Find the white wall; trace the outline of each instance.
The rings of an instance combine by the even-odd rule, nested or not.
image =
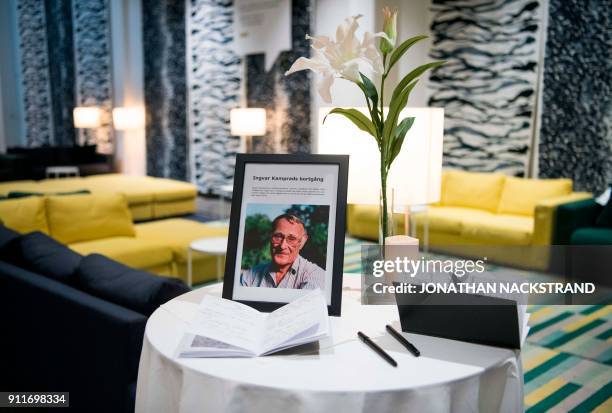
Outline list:
[[[403,40],[421,34],[429,35],[429,26],[430,18],[428,9],[431,0],[317,0],[315,3],[314,34],[334,37],[336,28],[342,22],[345,17],[361,14],[359,38],[363,35],[363,31],[377,32],[382,30],[382,8],[386,5],[397,8],[399,12],[398,19],[398,39]],[[312,96],[312,151],[316,152],[318,146],[319,108],[329,106],[338,106],[345,107],[366,105],[362,92],[352,83],[342,80],[337,80],[332,88],[332,105],[325,104],[317,92],[318,78],[313,75]],[[418,66],[433,60],[428,57],[428,52],[431,44],[430,39],[426,39],[411,48],[404,56],[388,76],[386,81],[385,94],[386,104],[391,95],[392,89],[402,77]],[[422,76],[417,86],[413,89],[408,105],[412,107],[422,107],[427,106],[427,95],[426,90],[427,76]],[[380,77],[367,73],[378,87],[380,81]]]
[[[378,9],[378,16],[380,16],[380,10],[386,5],[397,8],[399,12],[398,17],[398,40],[402,41],[418,35],[430,35],[430,28],[429,30],[430,19],[429,10],[430,0],[391,0],[381,1],[377,1]],[[421,41],[409,49],[389,75],[387,81],[390,87],[396,85],[405,75],[418,66],[429,62],[433,60],[427,56],[431,46],[431,37]],[[430,72],[426,72],[411,93],[408,106],[413,107],[423,107],[427,106],[427,97],[426,86]],[[389,92],[385,91],[386,96],[390,96],[392,92],[392,87]],[[382,18],[376,27],[382,28]]]
[[[0,122],[0,151],[4,151],[5,147],[20,146],[25,144],[23,106],[22,104],[19,55],[16,8],[16,0],[0,0],[0,7]]]
[[[141,1],[121,0],[111,0],[110,4],[111,20],[113,98],[113,107],[130,106],[137,106],[144,107],[142,25]],[[146,150],[145,129],[136,130],[122,131],[115,131],[115,154],[116,166],[120,172],[132,175],[146,175]]]
[[[334,38],[337,26],[347,17],[355,15],[362,14],[358,36],[362,36],[364,31],[374,32],[375,24],[376,0],[317,0],[315,4],[314,21],[314,35],[326,35]],[[332,100],[332,105],[325,103],[317,93],[319,79],[313,75],[311,116],[312,136],[312,153],[316,152],[318,144],[319,112],[320,107],[333,106],[366,106],[364,96],[357,86],[346,80],[336,80],[331,90]],[[365,74],[371,76],[371,72]],[[378,82],[375,78],[371,80]]]

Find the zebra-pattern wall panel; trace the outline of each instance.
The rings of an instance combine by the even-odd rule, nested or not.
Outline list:
[[[49,63],[48,67],[52,100],[53,104],[51,108],[53,116],[53,141],[56,146],[72,146],[75,141],[75,130],[73,124],[72,110],[75,102],[74,86],[75,82],[74,71],[73,34],[71,6],[71,2],[64,1],[45,0],[46,16],[46,29],[48,57]]]
[[[187,180],[187,104],[185,63],[186,59],[185,34],[185,2],[170,0],[142,0],[143,22],[144,76],[144,90],[146,114],[147,158],[147,175],[183,180]]]
[[[94,129],[78,129],[78,144],[96,144],[99,153],[112,153],[113,147],[111,118],[112,104],[112,87],[110,37],[110,13],[108,0],[90,0],[86,1],[72,0],[72,18],[74,40],[75,88],[76,106],[97,106],[102,110],[101,127]]]
[[[544,177],[573,177],[575,189],[602,192],[612,181],[612,5],[609,0],[550,0],[549,19],[545,55],[542,122],[540,131],[539,164],[540,175]]]
[[[219,186],[232,183],[235,163],[235,156],[240,146],[239,137],[230,136],[229,113],[231,108],[238,106],[242,66],[241,61],[231,46],[233,39],[233,5],[231,0],[190,0],[189,7],[187,52],[189,95],[189,132],[191,179],[202,193],[215,192]]]
[[[18,0],[17,5],[17,12],[21,75],[21,84],[23,92],[23,100],[25,119],[25,141],[27,146],[34,147],[54,144],[52,114],[52,103],[49,77],[45,3],[38,0]]]
[[[279,56],[269,72],[265,72],[264,55],[247,56],[247,99],[249,107],[264,107],[267,111],[267,135],[254,138],[254,152],[281,153],[309,152],[311,142],[310,107],[311,103],[310,84],[310,71],[303,71],[295,73],[290,76],[284,76],[285,72],[299,56],[310,56],[310,44],[305,38],[306,33],[312,33],[311,26],[311,19],[312,7],[311,0],[293,0],[291,16],[292,20],[292,50],[283,52]]]
[[[476,0],[470,1],[432,0],[431,11],[432,48],[430,54],[433,59],[446,60],[447,64],[432,72],[429,84],[430,93],[429,106],[445,106],[444,164],[448,167],[477,171],[497,171],[516,176],[524,175],[529,156],[533,124],[538,61],[540,6],[537,0]]]

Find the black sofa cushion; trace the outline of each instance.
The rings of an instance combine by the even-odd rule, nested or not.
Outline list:
[[[90,254],[82,259],[76,271],[75,285],[80,289],[100,298],[110,301],[143,314],[149,316],[161,305],[175,297],[190,291],[186,284],[178,279],[154,275],[144,271],[133,269],[99,254]]]
[[[45,146],[33,148],[18,147],[8,148],[7,153],[14,154],[25,155],[34,163],[45,165],[77,165],[81,163],[88,163],[96,160],[96,145],[87,145],[85,146]]]
[[[0,177],[4,180],[33,179],[45,179],[47,166],[78,166],[81,177],[95,173],[108,173],[113,171],[112,155],[100,154],[96,152],[96,145],[82,146],[47,147],[27,148],[15,147],[7,149],[7,154],[0,155]]]
[[[13,239],[3,250],[2,256],[4,260],[24,269],[47,276],[48,277],[64,283],[70,283],[73,276],[79,264],[83,257],[69,248],[43,233],[38,231],[25,234]]]
[[[19,233],[3,225],[0,225],[0,250],[2,250],[12,241],[17,238],[21,236]]]
[[[42,146],[34,148],[20,147],[7,148],[7,153],[12,154],[22,155],[26,157],[32,164],[51,165],[58,165],[58,154],[61,150],[61,147]]]

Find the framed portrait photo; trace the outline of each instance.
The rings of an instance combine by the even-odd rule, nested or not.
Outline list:
[[[340,315],[343,266],[348,170],[348,155],[323,155],[237,154],[223,291],[223,297],[249,305],[261,311],[271,311],[302,296],[313,289],[320,288],[326,298],[330,315]]]

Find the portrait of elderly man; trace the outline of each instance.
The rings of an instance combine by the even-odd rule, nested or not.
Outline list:
[[[300,252],[308,240],[308,234],[303,221],[299,217],[289,214],[283,214],[278,216],[273,220],[270,241],[270,247],[271,261],[259,264],[249,269],[242,271],[240,281],[242,286],[253,287],[287,288],[294,289],[324,289],[325,270],[301,256]]]

